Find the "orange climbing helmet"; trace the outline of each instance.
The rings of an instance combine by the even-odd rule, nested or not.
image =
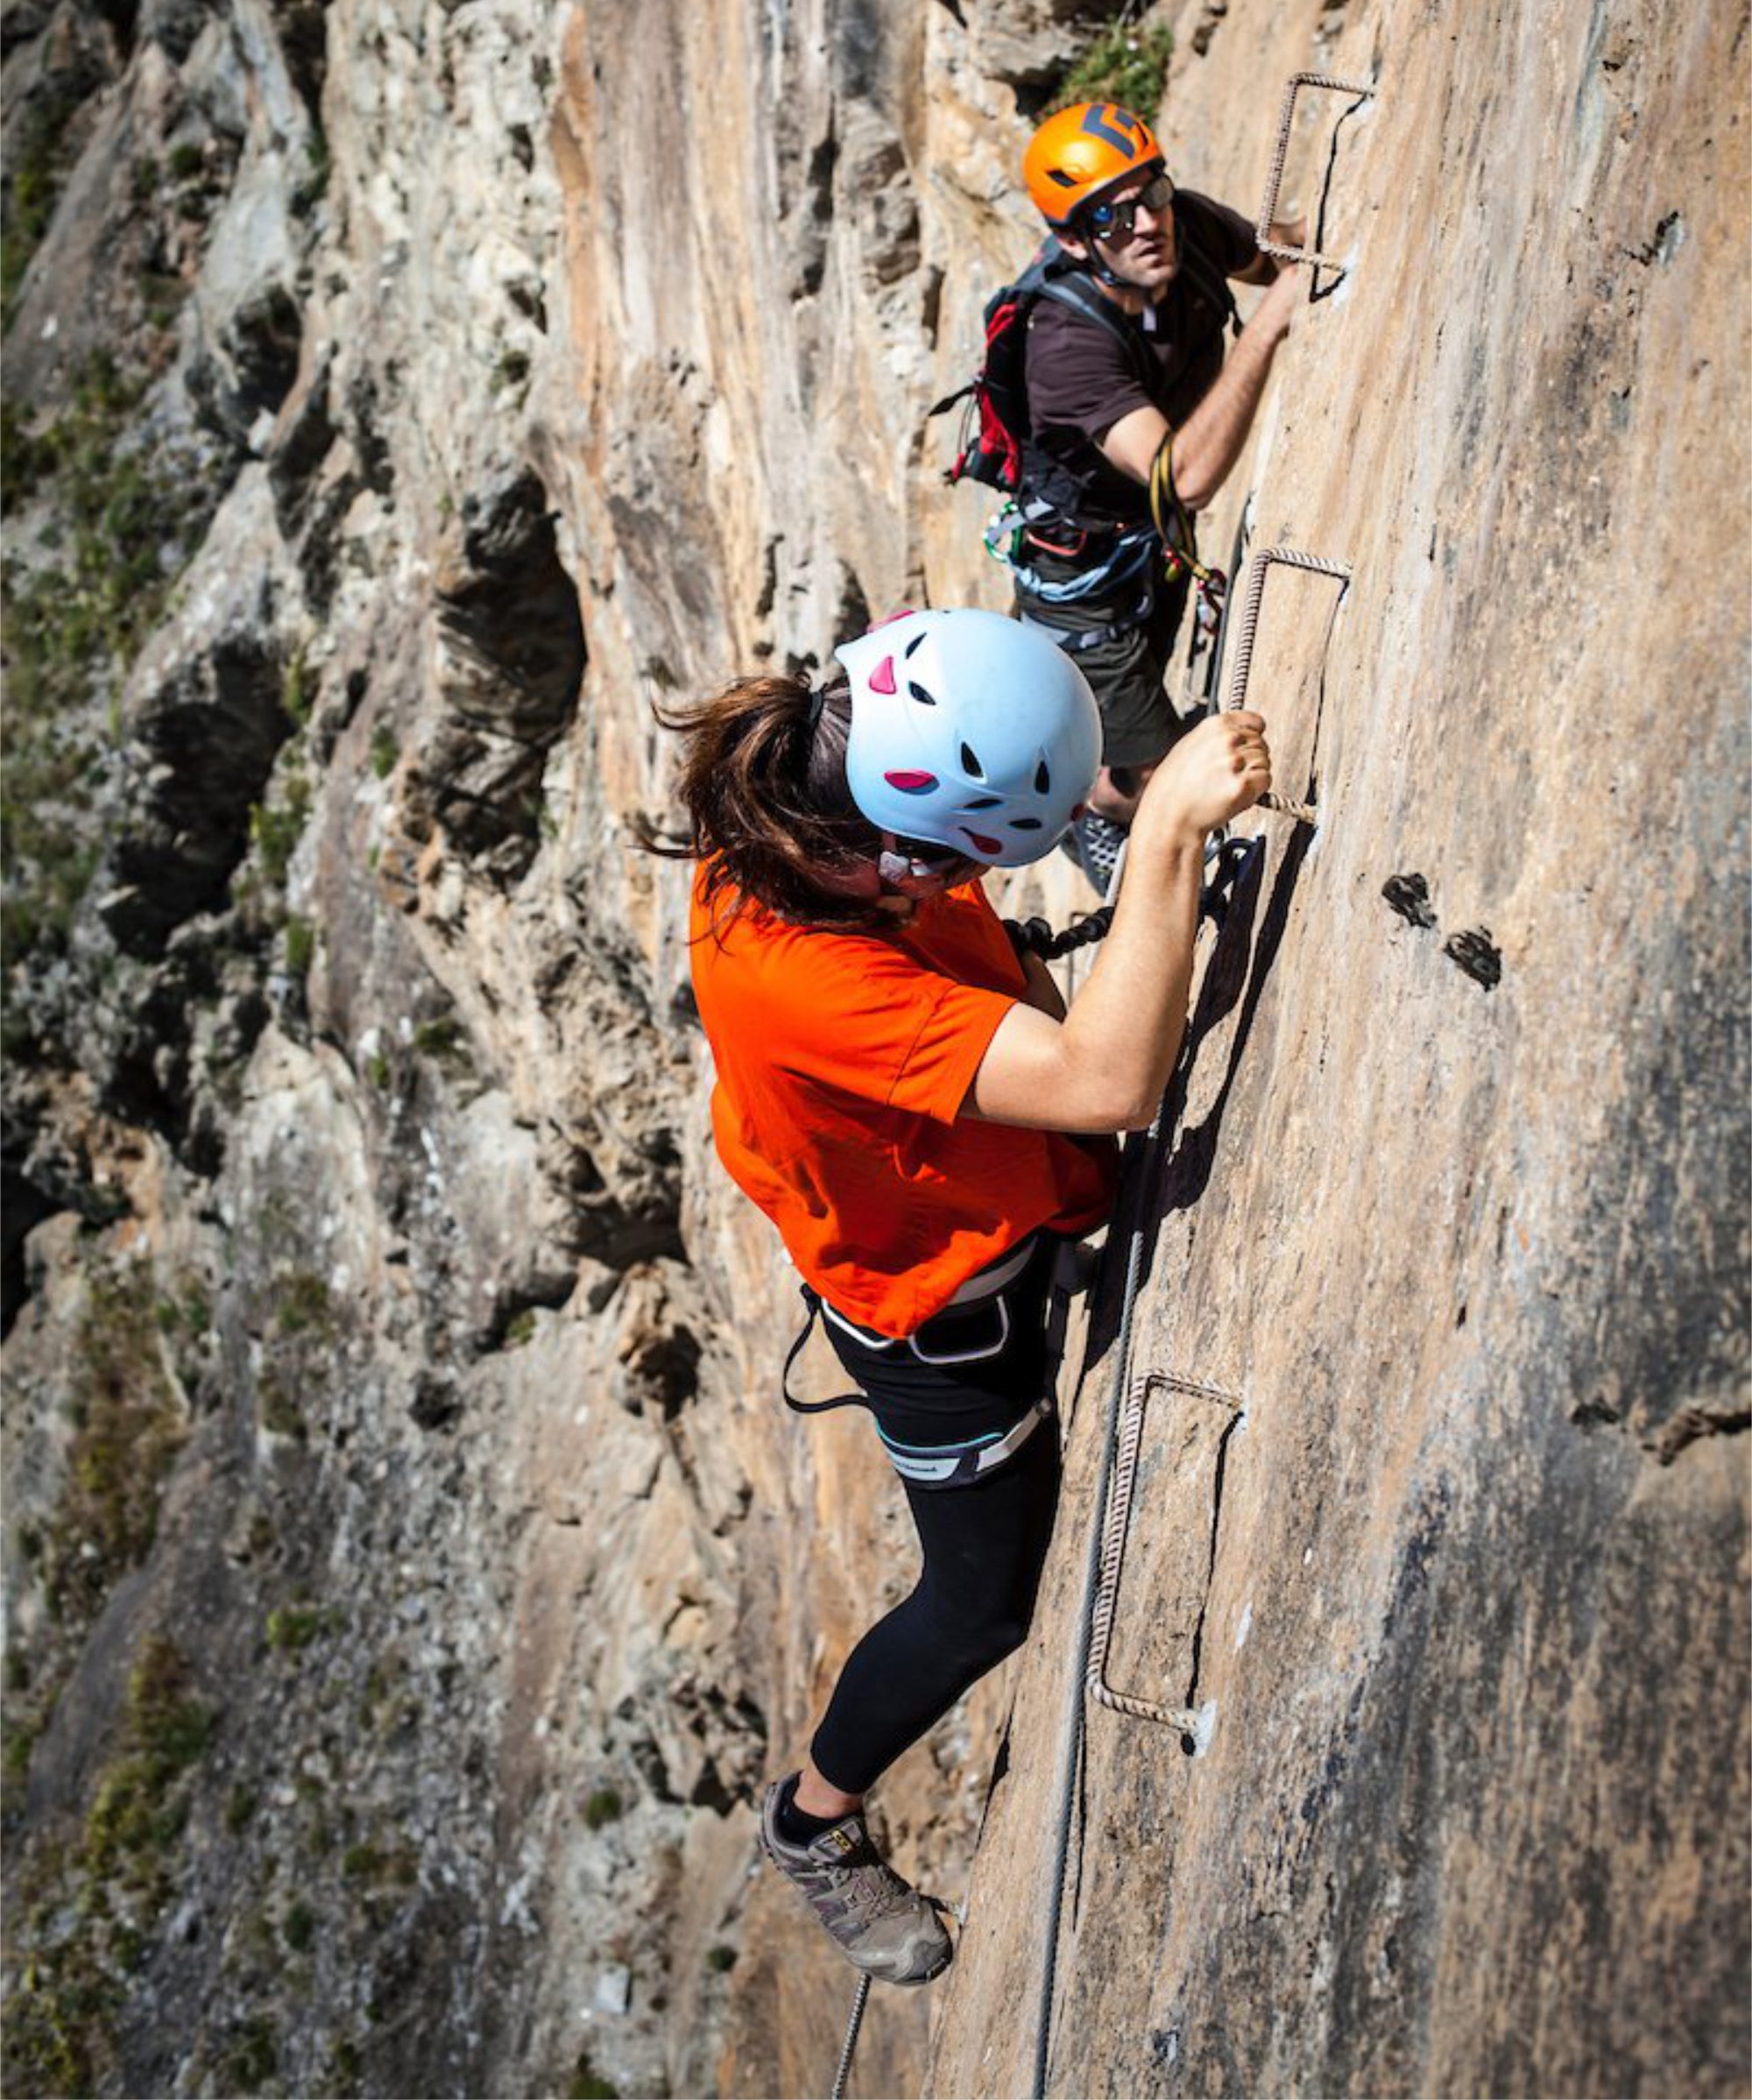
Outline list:
[[[1115,103],[1083,103],[1057,112],[1040,125],[1031,138],[1023,159],[1024,180],[1034,203],[1054,226],[1065,226],[1078,209],[1105,187],[1141,168],[1164,164],[1162,150],[1149,126],[1140,117]]]

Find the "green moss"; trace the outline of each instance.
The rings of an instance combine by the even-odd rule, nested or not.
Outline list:
[[[258,1382],[263,1426],[269,1433],[292,1438],[301,1443],[307,1441],[308,1431],[303,1414],[272,1370],[265,1370]]]
[[[6,504],[40,493],[50,516],[42,541],[60,540],[57,558],[35,569],[16,561],[6,563],[3,619],[8,703],[0,720],[0,876],[6,906],[0,932],[10,961],[41,944],[64,948],[72,916],[97,863],[88,810],[117,739],[90,703],[118,678],[161,618],[187,547],[212,500],[204,478],[168,470],[151,451],[124,446],[123,434],[144,392],[144,380],[126,376],[109,355],[98,352],[78,367],[69,409],[53,424],[35,430],[13,408],[1,429]]]
[[[366,1064],[366,1076],[373,1085],[382,1091],[389,1091],[392,1078],[391,1066],[386,1054],[381,1049],[372,1053]]]
[[[316,1925],[315,1914],[309,1906],[300,1899],[295,1899],[289,1908],[281,1924],[281,1935],[288,1948],[296,1952],[306,1952],[314,1942]]]
[[[370,761],[373,774],[379,780],[385,779],[393,770],[399,755],[399,744],[392,732],[386,724],[380,722],[374,726],[370,745]]]
[[[283,674],[281,704],[285,714],[297,727],[302,727],[308,722],[313,689],[313,682],[305,649],[300,647],[288,661]]]
[[[51,222],[69,165],[69,127],[83,97],[71,86],[28,107],[8,139],[6,194],[0,216],[0,325],[9,328],[22,279]]]
[[[291,208],[294,216],[301,216],[309,212],[326,192],[331,172],[331,157],[326,136],[320,126],[312,125],[307,146],[307,173],[293,192]]]
[[[234,2033],[225,2061],[225,2069],[235,2094],[254,2095],[273,2077],[278,2065],[278,2037],[274,2022],[265,2015],[255,2015],[243,2022]]]
[[[173,180],[182,181],[200,176],[203,171],[204,158],[201,145],[192,142],[184,142],[173,148],[166,162],[167,170]]]
[[[452,1015],[421,1022],[415,1027],[413,1047],[420,1053],[443,1062],[457,1061],[467,1062],[467,1034],[461,1022]]]
[[[324,1279],[314,1272],[300,1269],[283,1275],[279,1280],[275,1325],[279,1333],[291,1336],[311,1332],[319,1340],[331,1338],[334,1328],[334,1315],[328,1287]]]
[[[1064,73],[1050,104],[1054,111],[1085,101],[1117,103],[1155,125],[1162,99],[1174,43],[1173,31],[1163,24],[1145,25],[1122,18],[1105,27]]]
[[[326,1629],[325,1616],[320,1610],[306,1607],[292,1606],[272,1609],[267,1616],[265,1630],[268,1645],[278,1652],[298,1653],[308,1647]]]
[[[567,2089],[568,2100],[618,2100],[619,2089],[612,2082],[602,2077],[596,2072],[588,2050],[580,2053]]]
[[[624,1806],[620,1793],[611,1786],[604,1786],[593,1791],[584,1803],[583,1813],[583,1820],[588,1828],[596,1831],[618,1820],[624,1813]]]
[[[509,1350],[521,1347],[533,1339],[536,1330],[536,1317],[533,1309],[526,1309],[515,1314],[506,1326],[504,1335],[504,1347]]]
[[[258,867],[270,886],[283,887],[293,854],[307,822],[312,802],[312,784],[308,776],[296,767],[286,774],[279,800],[252,807],[250,817],[250,836]]]
[[[67,1390],[75,1431],[70,1451],[70,1484],[53,1523],[45,1555],[45,1589],[52,1609],[85,1623],[95,1614],[117,1577],[143,1560],[156,1535],[160,1485],[184,1439],[182,1411],[164,1366],[156,1314],[158,1297],[147,1264],[95,1271],[88,1277],[87,1301],[73,1347]]]
[[[300,979],[307,975],[314,958],[315,931],[310,922],[294,914],[287,918],[283,930],[284,950],[286,970],[293,976]]]
[[[707,1969],[715,1973],[725,1973],[734,1967],[738,1959],[737,1950],[726,1945],[718,1944],[709,1949],[704,1958]]]
[[[20,1875],[16,1857],[10,1864],[25,1924],[10,1936],[9,1955],[16,1965],[4,2013],[4,2069],[8,2089],[58,2095],[90,2094],[109,2084],[126,1978],[143,1967],[151,1955],[152,1927],[173,1893],[174,1849],[189,1818],[190,1785],[216,1733],[218,1712],[194,1695],[190,1665],[173,1641],[155,1635],[144,1643],[130,1676],[117,1753],[98,1774],[76,1845],[67,1849],[39,1843]]]

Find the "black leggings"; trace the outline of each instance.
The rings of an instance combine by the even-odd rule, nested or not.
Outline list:
[[[973,1684],[1021,1644],[1027,1635],[1056,1508],[1060,1474],[1056,1420],[1049,1416],[1007,1460],[964,1485],[934,1487],[903,1479],[922,1554],[922,1571],[911,1594],[865,1634],[847,1659],[810,1748],[815,1764],[831,1786],[860,1794]],[[1048,1393],[1057,1368],[1046,1340],[1046,1298],[1056,1242],[1046,1242],[1027,1274],[1006,1295],[1008,1322],[1003,1346],[980,1362],[939,1368],[925,1364],[904,1343],[873,1350],[837,1324],[828,1330],[845,1367],[858,1379],[884,1439],[915,1451],[1011,1428]],[[990,1302],[940,1316],[913,1339],[945,1355],[976,1346],[979,1329],[995,1333]]]

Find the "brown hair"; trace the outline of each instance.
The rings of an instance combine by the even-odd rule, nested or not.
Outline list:
[[[715,930],[726,926],[750,902],[805,926],[866,926],[887,923],[872,899],[839,894],[818,878],[861,871],[881,849],[881,834],[859,812],[847,786],[844,760],[851,719],[850,690],[842,676],[817,693],[801,677],[763,675],[736,680],[708,700],[672,711],[655,708],[658,722],[686,740],[674,796],[686,814],[686,842],[669,844],[646,833],[643,842],[655,852],[706,862],[703,892]]]

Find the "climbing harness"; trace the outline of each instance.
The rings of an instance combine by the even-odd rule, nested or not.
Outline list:
[[[795,1413],[811,1414],[870,1404],[864,1391],[851,1391],[817,1401],[799,1400],[790,1390],[789,1374],[821,1318],[874,1354],[904,1351],[929,1368],[948,1368],[990,1361],[1004,1353],[1012,1337],[1009,1292],[1041,1250],[1040,1234],[1030,1234],[1000,1260],[964,1281],[943,1309],[911,1336],[889,1337],[851,1321],[806,1283],[800,1286],[807,1313],[786,1357],[781,1375],[781,1396]],[[1047,1293],[1044,1335],[1048,1389],[1007,1431],[992,1431],[952,1443],[913,1446],[894,1439],[877,1419],[876,1433],[891,1464],[901,1477],[929,1488],[950,1488],[969,1484],[1014,1457],[1040,1426],[1056,1417],[1055,1386],[1068,1331],[1070,1298],[1084,1285],[1078,1241],[1066,1240],[1055,1251]],[[991,1325],[976,1345],[943,1347],[925,1339],[947,1317],[989,1305],[995,1314],[995,1337]]]
[[[1287,84],[1265,197],[1255,230],[1256,242],[1261,251],[1281,259],[1298,262],[1346,273],[1346,265],[1335,258],[1309,249],[1300,249],[1275,242],[1269,237],[1288,153],[1296,95],[1301,88],[1309,87],[1349,94],[1362,99],[1373,99],[1378,92],[1374,83],[1346,80],[1312,72],[1295,74]]]

